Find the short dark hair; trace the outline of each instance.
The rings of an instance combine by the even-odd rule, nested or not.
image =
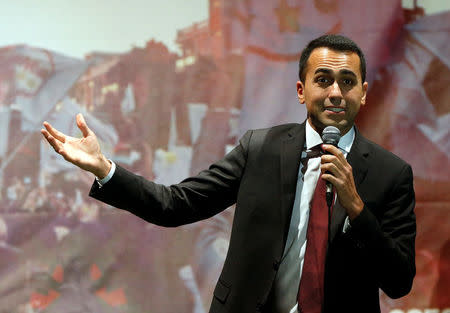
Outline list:
[[[339,51],[354,52],[359,56],[360,62],[360,68],[362,83],[366,82],[365,81],[366,75],[366,64],[364,55],[362,51],[356,43],[350,39],[344,36],[340,35],[335,35],[324,35],[313,40],[305,47],[301,54],[299,62],[299,77],[300,81],[305,82],[305,71],[307,66],[307,62],[313,50],[319,48],[324,47],[328,48],[332,50]]]

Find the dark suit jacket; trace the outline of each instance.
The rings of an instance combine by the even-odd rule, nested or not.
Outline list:
[[[215,288],[210,311],[215,313],[268,311],[266,304],[271,300],[271,288],[281,260],[287,237],[296,188],[296,180],[305,139],[305,123],[282,125],[267,129],[248,131],[240,141],[239,145],[222,159],[197,175],[169,187],[155,184],[118,166],[111,180],[100,189],[95,182],[89,195],[114,206],[126,210],[150,222],[165,226],[178,226],[207,218],[236,203],[229,249],[222,272]],[[379,287],[393,299],[409,293],[415,273],[415,261],[414,244],[416,228],[414,210],[413,174],[410,166],[396,156],[366,139],[357,131],[352,148],[347,158],[353,169],[357,190],[365,204],[363,211],[352,223],[352,229],[344,234],[342,230],[346,212],[337,202],[333,210],[331,230],[331,243],[327,250],[325,281],[325,312],[379,312]]]

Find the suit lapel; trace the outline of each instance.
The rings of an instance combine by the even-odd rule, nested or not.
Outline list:
[[[282,140],[280,158],[281,192],[281,214],[282,220],[287,222],[289,226],[289,222],[291,217],[293,203],[294,203],[297,180],[302,150],[305,142],[305,123],[303,123],[291,129],[286,137]],[[288,227],[287,227],[283,238],[286,239],[288,231]]]
[[[368,158],[369,152],[368,147],[363,137],[355,127],[355,138],[351,149],[347,157],[347,160],[352,167],[355,184],[357,190],[364,179],[366,175],[368,167]],[[344,222],[347,215],[345,209],[340,205],[339,201],[336,201],[333,210],[330,229],[330,240],[332,241],[342,228]]]

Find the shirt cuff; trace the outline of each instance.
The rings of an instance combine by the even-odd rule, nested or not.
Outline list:
[[[97,177],[96,176],[96,180],[100,187],[101,187],[109,181],[112,177],[115,172],[116,168],[116,166],[114,162],[112,160],[108,159],[111,163],[111,168],[109,172],[106,177],[102,178],[104,179],[100,179]]]

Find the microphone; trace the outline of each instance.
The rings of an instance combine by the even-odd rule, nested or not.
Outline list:
[[[328,144],[337,147],[339,141],[341,137],[341,134],[339,129],[333,126],[326,126],[322,133],[322,140],[324,144]],[[331,207],[333,200],[333,190],[332,192],[333,187],[331,183],[327,181],[326,182],[326,199],[328,207]]]

